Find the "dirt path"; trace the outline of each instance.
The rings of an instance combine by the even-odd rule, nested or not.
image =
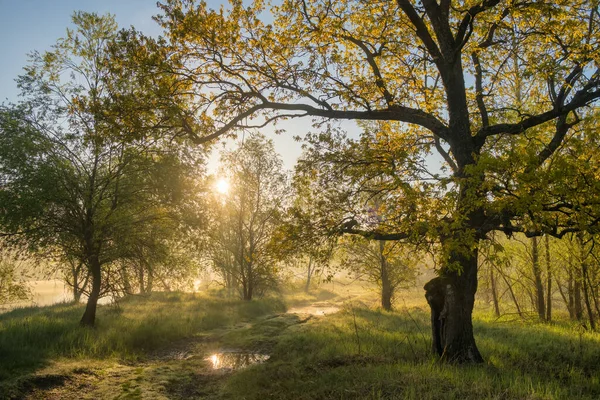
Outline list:
[[[240,369],[268,360],[269,354],[282,332],[289,327],[306,322],[316,315],[325,315],[333,311],[333,307],[314,304],[309,307],[299,308],[290,313],[268,316],[227,329],[205,333],[172,344],[135,361],[113,360],[57,360],[23,383],[28,399],[219,399],[219,388],[223,381]]]

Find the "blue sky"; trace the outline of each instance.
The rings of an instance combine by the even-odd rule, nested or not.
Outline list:
[[[14,102],[18,101],[18,91],[14,79],[23,72],[23,68],[27,63],[27,54],[35,50],[42,51],[49,50],[59,37],[64,37],[67,27],[71,26],[71,16],[73,12],[79,10],[104,14],[109,13],[114,14],[120,27],[134,26],[146,34],[159,35],[160,29],[151,17],[159,12],[155,0],[0,0],[0,103]],[[311,127],[311,119],[300,119],[284,123],[279,127],[287,130],[287,134],[275,135],[272,128],[263,129],[263,133],[274,140],[276,150],[281,154],[286,168],[291,169],[301,152],[301,144],[293,140],[293,136],[305,134]],[[216,153],[209,158],[209,170],[215,171],[218,158]],[[221,1],[206,1],[211,7],[218,8]],[[353,123],[347,123],[349,130],[355,130]],[[227,147],[231,147],[230,140]]]
[[[110,13],[115,14],[117,21],[121,27],[128,27],[132,25],[148,34],[159,34],[159,28],[151,19],[152,15],[157,14],[156,0],[4,0],[0,0],[0,102],[16,101],[18,93],[14,79],[22,73],[22,69],[27,63],[27,54],[34,50],[42,51],[47,50],[55,43],[57,39],[64,36],[67,27],[71,26],[71,14],[77,10],[96,12],[101,14]]]

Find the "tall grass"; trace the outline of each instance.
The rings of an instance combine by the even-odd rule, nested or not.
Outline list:
[[[248,302],[196,294],[172,293],[156,293],[149,296],[133,296],[121,301],[118,306],[101,306],[98,310],[96,328],[79,328],[78,323],[84,309],[84,304],[60,304],[48,307],[33,307],[18,309],[0,316],[0,381],[6,380],[29,373],[58,358],[91,358],[100,359],[113,357],[132,361],[155,349],[174,341],[192,336],[197,333],[224,327],[265,314],[284,311],[285,307],[280,299],[267,299]]]
[[[550,325],[524,322],[500,323],[482,314],[475,315],[476,340],[487,361],[483,366],[460,366],[439,363],[429,352],[429,315],[426,311],[416,308],[390,312],[348,307],[340,313],[284,331],[268,363],[254,367],[233,376],[224,387],[224,398],[267,399],[529,399],[600,399],[600,334],[579,331],[568,324]]]

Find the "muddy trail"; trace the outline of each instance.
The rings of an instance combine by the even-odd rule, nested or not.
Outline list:
[[[58,360],[22,382],[21,389],[25,399],[218,399],[220,384],[238,371],[259,363],[269,362],[271,351],[284,331],[302,324],[314,318],[322,318],[339,310],[334,304],[324,302],[291,308],[286,313],[263,317],[225,329],[201,333],[148,354],[134,361],[124,360]]]

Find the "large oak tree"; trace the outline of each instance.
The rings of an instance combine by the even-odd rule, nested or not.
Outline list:
[[[446,359],[467,362],[483,361],[474,340],[471,317],[477,284],[478,243],[490,230],[525,231],[532,235],[545,231],[556,236],[596,224],[594,190],[589,190],[573,202],[560,171],[574,164],[574,158],[563,161],[557,170],[553,161],[557,154],[565,155],[592,136],[595,128],[589,118],[600,95],[598,5],[596,0],[523,1],[507,0],[457,1],[446,0],[346,1],[314,0],[285,0],[269,9],[260,0],[245,8],[241,1],[232,1],[229,9],[210,10],[205,3],[188,0],[167,0],[158,19],[167,33],[166,41],[141,40],[142,47],[128,46],[138,61],[147,53],[156,67],[152,83],[183,105],[181,99],[192,100],[178,114],[165,105],[165,112],[178,118],[183,132],[198,143],[205,143],[227,133],[250,127],[259,127],[287,118],[309,117],[319,124],[327,120],[384,120],[389,126],[384,136],[422,158],[430,151],[438,152],[450,172],[447,179],[438,179],[436,197],[443,200],[444,212],[407,215],[432,225],[421,233],[434,234],[443,247],[441,275],[425,287],[432,311],[434,350]],[[411,235],[400,218],[397,225],[369,231],[372,239],[403,239]],[[346,230],[364,234],[364,227],[345,224]],[[581,171],[569,170],[571,181]],[[151,56],[160,48],[165,57]],[[411,162],[401,166],[410,171]],[[400,159],[410,162],[410,154]]]

